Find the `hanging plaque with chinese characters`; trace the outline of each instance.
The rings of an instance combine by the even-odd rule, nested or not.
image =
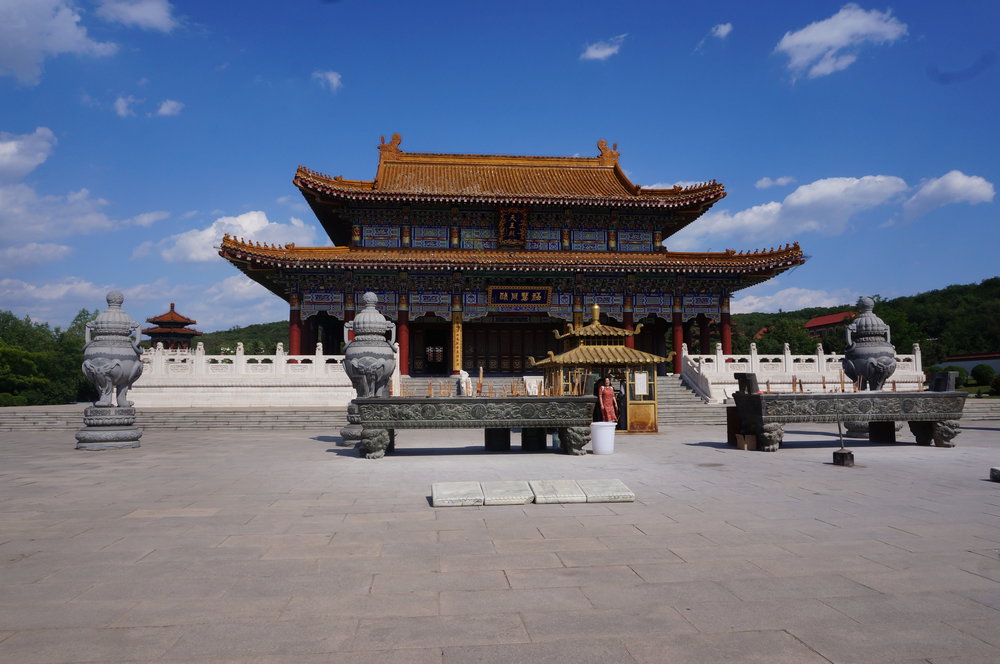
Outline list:
[[[489,286],[487,291],[489,310],[494,311],[528,311],[548,307],[551,300],[551,287],[513,286]]]

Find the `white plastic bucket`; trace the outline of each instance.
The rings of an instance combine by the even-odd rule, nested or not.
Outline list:
[[[616,422],[594,422],[590,425],[591,429],[591,434],[592,450],[594,454],[612,454],[614,451],[614,441],[615,431],[617,424]]]

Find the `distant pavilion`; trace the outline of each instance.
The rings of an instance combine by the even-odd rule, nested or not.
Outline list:
[[[185,317],[175,311],[175,303],[170,303],[170,310],[163,314],[145,319],[154,326],[142,330],[142,334],[150,336],[150,345],[155,348],[157,343],[162,343],[165,349],[190,349],[194,337],[204,334],[187,326],[197,324],[196,320]]]
[[[557,157],[414,153],[400,150],[400,135],[380,144],[378,168],[374,180],[347,180],[299,167],[293,180],[333,242],[334,247],[275,246],[224,236],[219,255],[289,304],[289,353],[311,353],[319,341],[327,353],[338,353],[345,321],[352,320],[364,291],[376,292],[380,311],[397,324],[401,373],[405,375],[443,375],[482,368],[492,374],[523,374],[529,367],[528,358],[561,351],[553,332],[562,332],[568,322],[581,328],[585,311],[597,303],[605,320],[632,331],[642,321],[642,330],[626,339],[627,346],[662,356],[675,349],[675,371],[680,371],[680,344],[707,354],[714,338],[731,354],[730,302],[732,294],[804,263],[805,258],[798,244],[752,252],[683,253],[667,251],[663,242],[695,220],[726,195],[723,185],[714,181],[656,190],[633,184],[620,167],[617,148],[601,140],[595,157]]]

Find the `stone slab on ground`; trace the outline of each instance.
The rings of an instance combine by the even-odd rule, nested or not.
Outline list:
[[[534,499],[534,494],[528,482],[524,481],[487,481],[481,483],[482,490],[485,505],[519,505],[531,503]]]
[[[437,507],[466,506],[482,506],[484,502],[484,496],[480,482],[442,482],[432,484],[432,506]]]
[[[536,503],[540,504],[563,503],[587,503],[587,497],[575,480],[530,480],[529,484],[534,494]]]
[[[599,502],[634,502],[636,498],[635,494],[620,479],[582,479],[576,481],[590,503]]]

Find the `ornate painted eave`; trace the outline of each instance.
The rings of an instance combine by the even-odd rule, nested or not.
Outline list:
[[[370,181],[345,179],[341,176],[332,177],[302,166],[298,168],[293,183],[305,194],[343,201],[417,202],[511,204],[540,204],[562,206],[606,206],[662,209],[699,215],[726,195],[724,186],[715,180],[691,186],[662,189],[647,189],[632,183],[618,164],[618,152],[603,141],[597,143],[601,154],[595,157],[559,157],[417,153],[409,153],[399,149],[400,137],[394,134],[392,141],[379,145],[380,157],[376,178]]]
[[[226,235],[220,248],[220,255],[227,259],[253,263],[260,266],[309,269],[330,268],[350,269],[384,267],[392,269],[493,270],[500,268],[513,270],[550,271],[655,271],[731,272],[735,273],[770,269],[783,270],[804,263],[804,256],[797,243],[782,248],[751,252],[728,251],[708,253],[680,252],[606,252],[436,249],[412,249],[278,246],[245,241]]]

